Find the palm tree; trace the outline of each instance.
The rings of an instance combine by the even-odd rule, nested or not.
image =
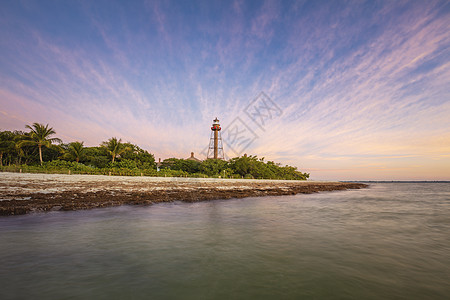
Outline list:
[[[27,161],[30,156],[30,149],[26,149],[29,147],[23,147],[27,145],[23,145],[23,141],[27,141],[31,139],[30,136],[32,134],[21,131],[17,131],[17,130],[13,132],[15,136],[14,139],[14,151],[16,155],[16,162],[19,166],[21,163],[23,158],[25,159],[25,163],[26,165]]]
[[[24,140],[20,142],[20,146],[29,145],[37,145],[39,149],[40,164],[43,165],[42,152],[42,147],[52,148],[52,142],[62,143],[62,140],[58,138],[51,138],[49,137],[57,133],[53,129],[48,127],[49,125],[44,126],[43,124],[37,123],[33,123],[32,126],[26,125],[25,127],[31,130],[29,134],[30,140]]]
[[[11,152],[12,149],[14,149],[14,135],[12,132],[8,131],[1,131],[0,134],[0,166],[3,166],[3,154],[6,153]]]
[[[76,162],[80,162],[80,157],[81,159],[84,155],[84,147],[83,143],[85,142],[74,142],[69,144],[69,148],[66,150],[70,151],[68,152],[69,156],[74,157]]]
[[[114,163],[116,157],[120,156],[123,153],[128,150],[130,149],[123,144],[121,139],[118,140],[116,137],[112,137],[114,138],[110,138],[107,142],[103,142],[101,146],[107,149],[109,153],[112,157],[112,163]]]

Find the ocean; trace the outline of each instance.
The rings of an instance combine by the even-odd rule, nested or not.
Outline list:
[[[0,299],[450,299],[450,183],[394,183],[371,183],[367,189],[273,197],[261,197],[193,203],[172,202],[146,206],[126,206],[85,211],[40,213],[0,218]]]

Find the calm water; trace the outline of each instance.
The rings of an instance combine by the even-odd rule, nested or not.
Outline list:
[[[147,207],[124,207],[72,212],[56,212],[0,218],[0,299],[298,299],[450,299],[450,183],[376,183],[368,189],[306,195],[241,199],[190,204],[184,203],[161,204]]]

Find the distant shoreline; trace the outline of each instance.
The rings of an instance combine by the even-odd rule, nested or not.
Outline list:
[[[150,205],[155,203],[179,201],[192,202],[236,198],[287,195],[351,189],[366,188],[367,184],[351,182],[325,182],[282,180],[218,179],[205,178],[135,177],[88,175],[27,174],[13,173],[0,173],[0,216],[19,215],[35,212],[78,210],[125,205]]]
[[[398,181],[394,180],[363,180],[361,181],[340,181],[343,182],[347,182],[370,183],[450,183],[450,181],[444,180],[396,180]]]

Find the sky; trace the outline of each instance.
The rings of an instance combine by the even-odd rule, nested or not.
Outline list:
[[[188,158],[192,152],[203,160],[209,144],[212,120],[219,117],[224,150],[227,158],[247,154],[295,166],[316,180],[450,180],[450,1],[311,1],[92,1],[2,0],[0,4],[0,130],[25,130],[25,125],[36,122],[50,125],[64,142],[84,141],[85,146],[96,146],[112,137],[136,144],[163,159],[171,157]]]

